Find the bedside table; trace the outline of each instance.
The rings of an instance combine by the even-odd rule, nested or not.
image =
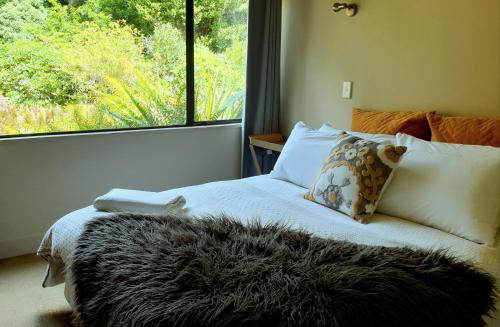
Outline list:
[[[285,139],[283,135],[278,133],[268,134],[253,135],[249,136],[250,144],[250,150],[254,164],[256,170],[258,175],[262,175],[262,169],[257,158],[256,149],[257,148],[263,149],[268,151],[281,152],[285,143]]]

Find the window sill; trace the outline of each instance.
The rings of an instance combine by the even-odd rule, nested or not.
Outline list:
[[[2,142],[32,140],[43,139],[57,139],[71,137],[87,137],[107,135],[115,135],[135,133],[154,133],[172,131],[177,131],[193,129],[231,128],[241,128],[242,123],[241,120],[236,120],[232,121],[219,121],[196,123],[191,126],[185,125],[177,126],[155,127],[146,128],[126,129],[103,130],[91,131],[87,131],[67,132],[43,134],[25,135],[4,136],[0,136],[0,142]]]

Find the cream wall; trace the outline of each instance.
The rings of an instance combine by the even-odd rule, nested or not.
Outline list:
[[[282,67],[282,100],[284,129],[288,132],[295,121],[302,120],[317,126],[328,119],[341,128],[350,128],[351,107],[363,107],[386,111],[391,110],[434,109],[443,113],[472,116],[500,116],[499,54],[500,30],[499,22],[500,0],[356,0],[360,12],[353,18],[331,12],[333,0],[284,0]],[[354,81],[353,100],[345,100],[341,98],[342,81]]]

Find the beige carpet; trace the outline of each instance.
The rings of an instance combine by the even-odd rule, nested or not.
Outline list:
[[[49,327],[71,326],[70,319],[71,310],[64,297],[64,289],[62,285],[57,287],[44,289],[41,285],[46,266],[44,261],[34,255],[26,256],[3,260],[0,260],[0,326],[19,327],[29,326],[44,327]]]

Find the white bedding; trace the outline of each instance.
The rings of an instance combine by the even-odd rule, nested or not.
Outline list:
[[[265,222],[285,222],[294,228],[302,228],[319,236],[371,245],[396,246],[406,246],[425,249],[448,249],[450,254],[472,261],[479,267],[491,273],[498,279],[500,275],[500,253],[498,237],[495,248],[478,244],[442,231],[401,219],[383,215],[376,215],[370,224],[363,225],[340,213],[304,199],[303,195],[307,190],[287,182],[273,179],[266,176],[260,176],[247,179],[212,183],[166,191],[167,195],[181,195],[185,197],[189,214],[198,215],[225,213],[244,221],[258,218]],[[105,216],[110,214],[95,211],[94,207],[87,207],[64,217],[54,224],[45,236],[38,253],[48,260],[50,269],[43,286],[52,286],[65,282],[64,268],[80,234],[83,230],[85,223],[94,218]]]

